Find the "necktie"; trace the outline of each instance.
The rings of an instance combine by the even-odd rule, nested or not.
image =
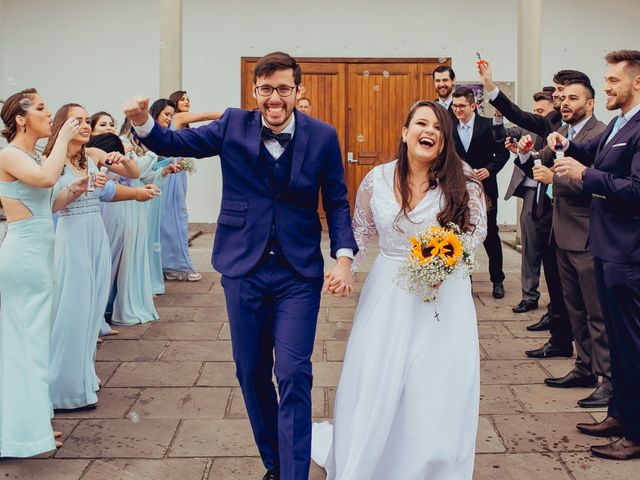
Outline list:
[[[627,121],[625,117],[621,113],[617,118],[613,128],[610,134],[605,143],[605,145],[614,137],[619,130]]]
[[[570,126],[568,132],[567,140],[572,141],[575,135],[575,130],[573,126]]]
[[[462,134],[463,134],[461,139],[466,152],[468,151],[471,139],[470,132],[470,127],[468,124],[464,124],[463,126],[462,124]]]
[[[261,132],[261,139],[263,142],[269,140],[275,140],[279,143],[282,148],[286,148],[287,144],[291,141],[292,135],[289,133],[278,133],[274,132],[270,129],[264,126],[263,125]]]

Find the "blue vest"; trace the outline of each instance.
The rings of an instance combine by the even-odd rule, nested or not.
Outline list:
[[[259,164],[260,173],[265,179],[270,186],[274,197],[278,197],[289,185],[290,181],[293,153],[293,139],[287,146],[281,156],[276,160],[261,141]],[[278,238],[277,228],[274,217],[271,227],[268,242],[265,253],[273,252],[277,255],[281,255],[282,252]]]

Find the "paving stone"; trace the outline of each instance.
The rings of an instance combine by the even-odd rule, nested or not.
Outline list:
[[[141,418],[178,418],[182,419],[189,418],[204,418],[223,419],[225,411],[231,392],[230,388],[193,387],[191,388],[146,388],[142,393],[131,409],[130,418],[136,415]]]
[[[476,274],[473,275],[473,293],[492,293],[493,289],[493,284],[489,281],[478,281],[476,278]],[[504,280],[503,285],[506,291],[512,292],[517,291],[521,291],[521,283],[519,279],[515,280]]]
[[[508,360],[484,360],[480,362],[481,368],[481,382],[486,385],[497,384],[524,384],[541,383],[546,376],[544,370],[534,361]]]
[[[475,461],[474,480],[574,480],[569,475],[559,459],[554,454],[522,453],[516,454],[506,453],[504,454],[477,454]],[[582,480],[582,476],[576,478]]]
[[[515,316],[510,307],[503,305],[494,306],[490,307],[486,306],[479,301],[475,302],[477,316],[480,321],[514,321],[514,317],[524,322],[531,323],[535,322],[544,312],[543,310],[529,312]]]
[[[163,307],[170,306],[173,302],[175,298],[175,295],[165,294],[161,294],[163,295],[159,295],[154,298],[154,303],[156,307]]]
[[[215,458],[212,465],[209,475],[208,480],[219,480],[260,479],[265,474],[266,470],[260,458],[250,457],[241,457],[239,458]]]
[[[321,295],[320,307],[355,307],[357,302],[356,300],[356,296],[352,294],[351,296],[344,298],[337,298],[327,293]]]
[[[508,451],[512,453],[538,452],[543,453],[566,451],[586,451],[593,442],[593,437],[589,437],[578,432],[574,426],[579,422],[592,422],[592,417],[587,413],[547,413],[545,414],[513,415],[497,415],[493,416],[494,423]]]
[[[218,339],[221,340],[231,340],[230,326],[229,323],[224,323],[218,335]]]
[[[314,343],[314,348],[312,353],[311,360],[313,362],[317,362],[325,360],[324,351],[325,349],[324,344],[325,342],[321,340],[316,340]]]
[[[577,405],[577,401],[588,396],[593,392],[594,388],[578,388],[564,389],[552,388],[542,384],[536,385],[513,385],[512,389],[516,397],[525,407],[528,412],[533,413],[574,412],[584,412],[585,410]],[[599,409],[590,409],[587,411],[597,410],[606,411],[606,407]]]
[[[121,340],[128,339],[139,339],[143,337],[150,327],[153,322],[149,322],[144,324],[128,325],[119,325],[112,327],[119,331],[118,335],[105,337],[105,338],[110,339],[114,339],[116,338]]]
[[[189,419],[182,421],[168,454],[169,457],[234,457],[257,456],[258,452],[248,420],[228,420]]]
[[[162,355],[160,359],[163,361],[233,361],[231,342],[222,340],[212,341],[181,341],[177,340],[171,342]]]
[[[199,378],[198,377],[197,386],[215,386],[238,387],[238,381],[236,375],[236,365],[232,362],[206,362]]]
[[[98,407],[92,410],[63,412],[57,411],[55,419],[80,419],[97,418],[101,419],[116,418],[124,418],[126,414],[134,403],[140,392],[140,389],[134,388],[103,388],[98,393]]]
[[[325,341],[326,354],[327,352],[326,360],[331,361],[343,361],[345,353],[347,341]]]
[[[342,364],[338,362],[317,362],[313,364],[313,382],[314,386],[323,387],[333,387],[337,386],[339,380]]]
[[[326,388],[327,406],[327,416],[329,419],[333,419],[334,413],[335,400],[336,396],[337,388],[333,387],[335,388]]]
[[[194,314],[193,321],[202,322],[228,322],[228,318],[225,304],[225,308],[217,307],[207,307],[199,306]]]
[[[214,286],[213,282],[209,282],[202,280],[197,282],[175,281],[166,281],[165,286],[166,294],[178,296],[184,294],[206,294],[211,293],[212,287]]]
[[[217,338],[222,326],[221,322],[177,322],[173,323],[167,322],[156,322],[149,330],[145,336],[145,339],[187,340],[214,340]]]
[[[544,359],[538,361],[541,366],[548,372],[549,376],[554,377],[561,377],[567,374],[574,368],[575,364],[575,358],[554,358],[552,359]]]
[[[161,321],[179,322],[186,321],[192,321],[195,314],[197,310],[197,307],[157,307],[156,309]]]
[[[37,459],[0,459],[0,478],[8,480],[25,480],[29,479],[38,480],[78,480],[89,464],[90,460]]]
[[[499,437],[489,417],[484,416],[480,416],[478,420],[478,428],[476,444],[476,452],[481,453],[494,453],[505,452],[506,450]]]
[[[109,381],[108,386],[113,387],[143,387],[166,386],[192,386],[195,382],[202,366],[202,362],[124,362]]]
[[[341,322],[346,323],[354,321],[356,307],[333,307],[327,309],[327,322]]]
[[[178,419],[134,419],[115,419],[111,420],[86,420],[80,423],[55,456],[59,458],[93,458],[106,457],[161,458],[165,455],[178,424]]]
[[[318,324],[316,332],[316,340],[341,340],[346,341],[349,337],[350,332],[352,324],[350,323],[345,323],[340,322],[336,323],[328,323]]]
[[[568,453],[561,453],[560,457],[565,463],[575,478],[581,480],[630,480],[640,478],[640,459],[636,459],[628,461],[615,461],[597,458],[586,452],[572,452]],[[594,439],[593,444],[607,444],[607,439]]]
[[[225,414],[225,419],[244,419],[248,418],[246,407],[242,394],[241,389],[238,387],[232,389],[227,410]]]
[[[522,413],[525,411],[514,395],[509,385],[493,385],[481,384],[480,407],[480,413],[485,415],[490,414]]]
[[[508,340],[502,339],[481,339],[480,344],[491,359],[500,360],[517,360],[528,359],[524,352],[541,347],[547,341],[544,339],[525,339],[513,338]]]
[[[478,330],[479,338],[483,339],[488,338],[495,338],[504,339],[504,341],[508,341],[513,338],[511,332],[505,328],[501,322],[490,321],[492,322],[480,322],[478,325]]]
[[[181,294],[179,295],[173,296],[173,300],[170,304],[170,306],[179,307],[207,307],[226,308],[224,297],[220,295],[208,294]]]
[[[96,358],[100,361],[154,361],[164,349],[168,343],[166,340],[105,340],[98,350]]]
[[[116,370],[120,365],[120,362],[111,362],[97,361],[95,365],[96,371],[97,376],[102,380],[103,386],[107,385],[110,378]]]
[[[84,476],[82,480],[167,480],[201,480],[207,467],[208,459],[204,458],[190,458],[188,459],[164,459],[160,460],[138,459],[107,459],[95,461]]]
[[[312,418],[321,418],[326,416],[326,412],[325,405],[326,407],[325,388],[317,388],[313,387],[312,390]]]
[[[535,319],[523,321],[506,321],[502,323],[510,332],[515,338],[535,338],[542,339],[541,346],[549,337],[549,331],[529,331],[525,328],[538,320],[536,317]]]

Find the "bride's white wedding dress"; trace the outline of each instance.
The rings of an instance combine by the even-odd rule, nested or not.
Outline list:
[[[439,189],[430,190],[409,215],[415,224],[403,217],[397,222],[402,232],[393,226],[400,208],[393,191],[395,161],[374,168],[364,179],[358,191],[353,227],[360,251],[355,260],[356,266],[364,256],[368,245],[377,232],[379,236],[380,253],[370,271],[362,291],[346,353],[334,408],[334,426],[327,423],[313,425],[312,458],[327,470],[327,480],[466,480],[472,478],[479,406],[479,347],[475,309],[472,298],[470,279],[458,274],[444,281],[439,290],[437,305],[438,320],[435,316],[435,302],[427,303],[396,285],[394,279],[397,270],[406,260],[410,244],[408,238],[429,226],[438,224],[436,219],[443,200]],[[486,233],[486,208],[481,186],[469,182],[471,221],[475,226],[473,246],[480,245]]]

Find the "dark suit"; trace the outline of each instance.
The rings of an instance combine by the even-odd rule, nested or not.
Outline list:
[[[525,186],[525,179],[529,178],[522,169],[514,165],[512,176],[504,198],[508,200],[514,196],[521,198],[523,202],[519,220],[521,232],[522,251],[521,274],[522,300],[538,302],[540,295],[539,288],[542,254],[542,242],[547,242],[548,236],[543,239],[539,233],[540,228],[549,232],[551,220],[551,212],[541,218],[537,218],[532,214],[535,208],[536,186]],[[516,139],[528,134],[532,136],[534,150],[539,151],[544,147],[545,143],[543,138],[533,133],[524,130],[520,127],[511,127],[508,131],[509,136]],[[539,225],[546,222],[545,228]],[[519,162],[517,156],[513,162]]]
[[[454,141],[458,154],[474,169],[486,168],[491,175],[482,182],[485,192],[491,203],[487,212],[488,231],[484,244],[485,249],[489,258],[489,268],[490,278],[493,283],[498,283],[503,281],[505,277],[503,271],[503,257],[497,222],[498,187],[496,177],[498,173],[509,159],[509,153],[504,146],[504,139],[497,138],[494,132],[492,120],[474,113],[475,117],[471,139],[468,150],[466,152],[457,130],[458,120],[454,124],[453,133]]]
[[[453,123],[455,124],[457,122],[457,118],[453,110],[453,98],[452,96],[448,108],[445,109],[448,111]],[[444,107],[440,102],[440,101],[439,97],[435,99],[435,102]]]
[[[500,91],[495,100],[489,102],[504,115],[503,116],[513,123],[521,127],[546,139],[549,134],[557,130],[562,125],[562,116],[560,112],[555,110],[544,116],[522,110],[505,95]]]
[[[221,272],[229,317],[234,361],[257,446],[267,469],[279,468],[283,479],[307,480],[310,465],[312,365],[310,360],[313,348],[323,275],[323,260],[320,248],[321,226],[317,213],[320,188],[328,222],[332,256],[341,248],[358,249],[352,233],[341,154],[335,128],[296,111],[294,137],[280,157],[274,159],[261,140],[261,116],[259,111],[228,109],[220,119],[198,128],[173,131],[156,125],[142,142],[153,151],[166,156],[205,157],[220,155],[223,176],[221,208],[213,251],[213,266]],[[272,370],[277,378],[280,403],[272,381]]]
[[[583,178],[583,188],[585,193],[593,195],[590,213],[589,244],[595,259],[596,280],[609,340],[613,394],[609,407],[609,415],[621,420],[626,426],[626,437],[635,442],[640,442],[640,350],[640,112],[638,112],[607,142],[614,127],[614,119],[602,134],[584,143],[571,142],[565,154],[593,167],[587,169]]]
[[[601,375],[606,383],[611,378],[609,347],[601,308],[598,300],[593,257],[587,245],[590,209],[592,196],[583,192],[582,181],[569,179],[553,175],[553,232],[556,243],[556,255],[565,304],[571,324],[577,352],[575,368],[582,375]],[[575,137],[575,142],[583,142],[595,137],[599,137],[606,127],[592,115]],[[547,146],[539,155],[546,166],[552,166],[556,155]],[[569,126],[565,125],[557,131],[566,137]]]

